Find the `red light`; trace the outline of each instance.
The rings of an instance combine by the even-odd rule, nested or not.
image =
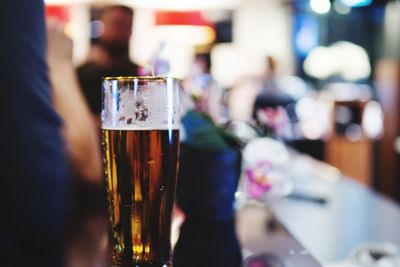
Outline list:
[[[70,21],[70,13],[69,6],[61,5],[47,5],[45,11],[47,20],[48,19],[53,19],[63,24],[65,24]]]
[[[155,24],[160,26],[163,25],[182,25],[201,26],[205,26],[214,27],[213,23],[209,21],[202,16],[201,12],[197,11],[180,12],[176,11],[157,11],[156,14],[156,20]]]

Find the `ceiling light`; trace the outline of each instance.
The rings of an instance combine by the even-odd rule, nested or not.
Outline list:
[[[215,33],[214,29],[208,26],[183,25],[164,25],[162,26],[157,26],[155,29],[157,35],[160,41],[167,43],[179,44],[192,45],[203,45],[212,43],[215,39]]]
[[[212,43],[215,39],[215,32],[213,28],[213,24],[203,17],[200,11],[189,11],[185,12],[169,11],[157,11],[155,14],[155,29],[160,40],[167,43],[172,43],[194,45],[203,45]]]
[[[328,13],[331,7],[331,5],[330,0],[310,0],[310,6],[313,11],[319,14],[323,14]]]
[[[351,11],[351,7],[347,5],[346,5],[341,1],[343,0],[336,0],[334,3],[334,8],[337,13],[344,15],[349,14]]]
[[[239,4],[240,0],[200,0],[202,1],[194,0],[184,0],[186,1],[178,0],[117,0],[45,0],[45,4],[74,4],[78,3],[113,4],[123,4],[128,6],[139,7],[161,10],[193,10],[216,9],[232,9],[236,8]]]

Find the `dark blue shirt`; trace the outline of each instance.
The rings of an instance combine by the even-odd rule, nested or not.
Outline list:
[[[62,226],[65,209],[65,199],[68,177],[65,150],[60,133],[61,121],[53,108],[45,58],[46,54],[46,35],[44,19],[44,7],[43,0],[0,0],[0,7],[0,159],[0,203],[1,207],[0,234],[0,266],[60,266],[55,259],[57,255],[57,244]]]

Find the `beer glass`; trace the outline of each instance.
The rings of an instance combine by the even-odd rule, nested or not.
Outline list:
[[[102,94],[102,142],[106,180],[109,219],[111,230],[112,266],[153,267],[172,267],[171,258],[170,234],[172,211],[176,184],[179,142],[179,112],[178,108],[179,94],[179,83],[176,79],[165,77],[110,77],[103,79]]]

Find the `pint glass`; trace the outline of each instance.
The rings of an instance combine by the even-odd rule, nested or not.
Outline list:
[[[179,112],[178,108],[179,94],[179,83],[176,79],[164,77],[112,77],[103,79],[102,98],[102,142],[107,193],[109,219],[111,230],[112,266],[147,267],[172,267],[171,258],[170,232],[172,211],[176,183],[179,143]]]

